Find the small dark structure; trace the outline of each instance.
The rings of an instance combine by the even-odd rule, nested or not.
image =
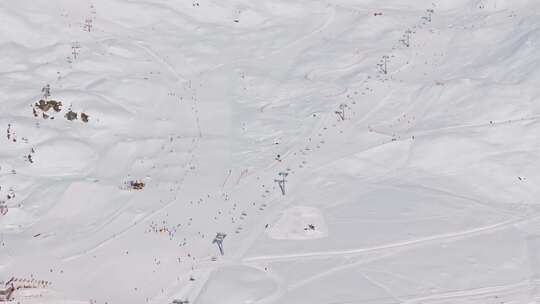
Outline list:
[[[283,196],[284,194],[285,196],[285,188],[286,178],[288,175],[288,173],[286,172],[281,172],[277,174],[281,177],[279,179],[275,179],[274,182],[278,183],[279,186]]]
[[[217,233],[215,238],[214,239],[212,243],[213,243],[217,244],[218,247],[222,256],[224,255],[223,242],[223,241],[226,236],[226,234],[224,233]]]

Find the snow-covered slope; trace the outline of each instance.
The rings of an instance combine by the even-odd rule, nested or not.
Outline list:
[[[540,299],[540,139],[540,69],[540,3],[535,0],[332,0],[328,1],[288,0],[177,0],[22,0],[0,2],[0,126],[4,131],[0,146],[0,281],[16,288],[10,297],[20,303],[191,303],[203,304],[222,303],[537,303]],[[222,256],[213,240],[217,233],[225,233]],[[278,185],[285,172],[284,195]]]

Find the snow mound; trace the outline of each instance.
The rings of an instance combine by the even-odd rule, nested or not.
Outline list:
[[[268,236],[273,239],[303,240],[325,238],[328,234],[328,229],[322,213],[319,209],[305,206],[296,206],[284,211],[281,217],[272,227],[268,232]]]
[[[54,140],[42,146],[37,146],[34,162],[35,165],[33,170],[40,171],[44,175],[54,176],[63,175],[61,176],[82,173],[89,163],[97,158],[97,153],[89,145],[82,141],[69,139],[65,139],[63,140]]]

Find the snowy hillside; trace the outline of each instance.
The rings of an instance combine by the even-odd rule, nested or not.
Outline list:
[[[126,0],[5,0],[0,2],[0,201],[0,303],[7,298],[15,303],[146,303],[247,304],[540,303],[540,2],[536,0]]]

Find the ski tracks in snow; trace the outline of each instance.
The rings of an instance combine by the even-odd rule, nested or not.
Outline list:
[[[352,256],[379,251],[384,251],[428,245],[445,241],[456,241],[508,228],[515,225],[532,221],[539,219],[540,215],[523,218],[516,218],[490,225],[457,232],[440,234],[416,239],[392,243],[377,246],[346,250],[332,251],[312,252],[295,254],[283,255],[249,257],[242,260],[246,263],[274,261],[283,261],[303,259],[320,259],[334,257]]]

